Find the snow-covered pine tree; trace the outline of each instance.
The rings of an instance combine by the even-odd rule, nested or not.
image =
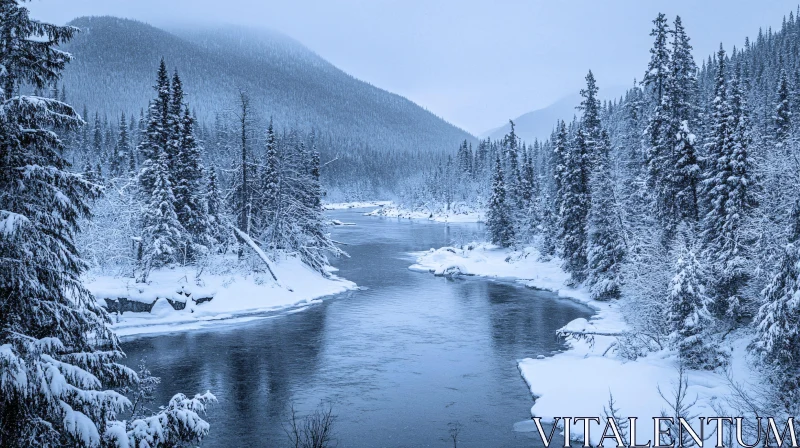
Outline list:
[[[110,389],[137,381],[135,373],[117,362],[124,356],[114,333],[108,327],[109,319],[79,279],[86,266],[76,250],[75,239],[80,220],[90,216],[90,202],[100,194],[100,187],[69,171],[59,136],[50,129],[65,129],[83,123],[72,107],[54,99],[18,95],[21,86],[41,88],[56,81],[71,56],[56,48],[71,38],[77,30],[35,21],[17,1],[4,1],[0,5],[0,65],[4,71],[0,81],[0,193],[0,373],[0,447],[54,447],[139,446],[143,435],[150,436],[151,446],[200,441],[208,433],[208,425],[198,415],[211,394],[189,399],[176,399],[158,415],[126,423],[115,419],[132,404],[125,397]],[[158,422],[159,434],[152,431]]]
[[[257,220],[259,229],[261,233],[266,232],[275,219],[278,212],[278,205],[281,200],[280,196],[280,160],[278,150],[278,145],[271,118],[267,129],[266,142],[266,150],[263,163],[263,167],[259,170],[259,174],[261,213]]]
[[[460,145],[457,154],[458,170],[465,175],[470,175],[472,167],[471,152],[469,148],[467,140],[464,140]]]
[[[252,108],[248,94],[240,90],[238,99],[239,103],[238,118],[239,159],[235,169],[236,173],[232,198],[233,202],[233,210],[236,216],[236,227],[249,236],[253,230],[253,203],[254,199],[253,184],[255,171],[250,152],[250,136],[252,121]],[[244,257],[244,244],[240,244],[239,255],[240,259]]]
[[[535,172],[533,160],[535,156],[534,151],[534,146],[529,146],[525,150],[523,144],[523,158],[521,170],[520,197],[521,211],[520,209],[521,220],[518,227],[524,238],[531,239],[537,232],[537,227],[540,221],[539,184]]]
[[[724,230],[726,221],[727,179],[730,175],[730,164],[728,151],[730,140],[731,111],[726,83],[727,58],[724,50],[721,45],[716,59],[717,67],[712,108],[712,116],[711,133],[708,137],[709,141],[706,145],[707,160],[705,170],[703,174],[704,199],[706,203],[706,213],[703,220],[703,234],[707,247],[707,257],[714,265],[714,274],[718,275],[726,268],[720,265],[720,261],[724,264],[726,256],[722,249],[726,244]],[[718,317],[727,311],[727,300],[726,293],[713,291],[716,303],[712,310]]]
[[[519,166],[519,139],[515,131],[515,123],[509,119],[510,129],[509,133],[505,135],[503,141],[505,152],[505,161],[508,168],[505,182],[506,186],[506,201],[512,214],[516,214],[520,209],[521,203],[522,189],[521,172]]]
[[[565,262],[564,269],[571,274],[572,282],[582,282],[587,277],[588,222],[591,205],[591,190],[589,181],[597,147],[602,144],[602,130],[600,122],[599,103],[596,96],[598,91],[594,77],[591,71],[586,76],[587,87],[581,90],[582,101],[580,108],[584,113],[573,142],[561,156],[564,165],[560,179],[562,192],[559,228]]]
[[[208,169],[208,181],[206,189],[206,201],[208,221],[209,232],[213,240],[213,245],[222,245],[220,252],[224,249],[229,238],[230,233],[225,220],[224,203],[222,197],[216,172],[216,167],[212,164]]]
[[[502,247],[509,247],[513,244],[514,236],[513,223],[510,214],[509,206],[507,202],[506,189],[503,170],[499,154],[497,154],[494,166],[492,188],[486,218],[486,224],[491,242]]]
[[[128,140],[128,155],[127,168],[130,174],[135,174],[138,166],[138,157],[136,151],[137,126],[133,113],[127,126]]]
[[[645,138],[647,174],[647,183],[655,212],[664,232],[668,236],[672,234],[676,225],[673,211],[674,192],[668,181],[673,177],[674,161],[675,133],[680,125],[671,124],[673,100],[680,93],[672,89],[677,83],[672,69],[676,68],[672,63],[672,56],[668,46],[669,27],[665,15],[659,12],[650,35],[655,37],[651,52],[651,58],[642,81],[649,109]],[[674,33],[675,39],[678,39],[678,34]]]
[[[169,176],[169,155],[164,151],[159,154],[156,164],[152,165],[154,172],[154,184],[150,200],[146,206],[142,220],[142,239],[143,253],[140,262],[140,282],[146,282],[149,274],[152,269],[186,261],[186,252],[189,241],[185,240],[187,233],[179,221],[175,208],[175,198]]]
[[[137,151],[141,158],[140,165],[139,180],[141,197],[145,201],[150,201],[155,183],[156,167],[159,163],[159,157],[162,152],[166,153],[169,136],[170,85],[165,62],[162,57],[157,74],[157,81],[154,87],[158,96],[150,102],[145,120],[146,122],[144,130],[141,136]]]
[[[553,173],[555,192],[554,198],[556,215],[559,215],[563,201],[564,191],[563,192],[564,179],[566,172],[566,157],[568,149],[568,136],[565,122],[561,120],[556,124],[555,139],[553,145]]]
[[[734,320],[739,319],[743,310],[743,299],[740,292],[750,278],[745,263],[748,242],[744,230],[745,219],[755,204],[753,196],[752,161],[748,154],[750,142],[750,126],[746,102],[737,69],[731,78],[730,88],[726,90],[725,79],[726,56],[721,48],[718,55],[718,72],[716,81],[713,119],[714,123],[712,138],[708,151],[709,161],[705,175],[705,193],[709,207],[704,219],[704,234],[707,256],[711,263],[715,280],[713,294],[716,303],[713,312],[720,317],[725,315]]]
[[[99,113],[95,112],[94,118],[93,129],[92,148],[93,156],[94,160],[98,161],[102,161],[106,160],[106,156],[103,149],[103,133],[102,124],[100,120]]]
[[[178,185],[177,163],[181,149],[183,135],[184,119],[184,96],[182,84],[178,71],[175,68],[170,85],[170,94],[166,120],[166,143],[167,153],[170,163],[169,167],[170,171],[170,180],[174,185]]]
[[[582,111],[581,124],[587,148],[586,159],[587,166],[584,168],[591,169],[596,147],[602,145],[602,136],[603,130],[601,124],[601,104],[597,97],[599,89],[591,69],[585,77],[586,83],[586,88],[580,90],[582,98],[579,108]]]
[[[800,204],[796,202],[793,212],[792,229],[788,244],[784,247],[783,256],[773,277],[762,292],[762,304],[753,322],[756,329],[756,334],[751,348],[760,355],[767,377],[779,393],[782,405],[791,415],[796,412],[800,395],[800,303],[797,299],[800,294],[800,252],[797,245],[800,235]]]
[[[624,260],[625,244],[617,215],[618,205],[615,200],[614,185],[609,158],[610,142],[608,135],[604,131],[600,144],[596,149],[594,168],[590,178],[591,196],[591,208],[589,217],[587,258],[588,262],[588,282],[590,286],[591,297],[596,300],[607,300],[619,298],[621,290],[620,268]]]
[[[130,165],[131,156],[130,151],[130,139],[128,131],[128,125],[124,111],[120,118],[118,135],[114,151],[115,155],[110,161],[109,169],[112,176],[118,176],[122,175],[124,171],[128,169]]]
[[[573,282],[581,282],[586,278],[587,270],[587,242],[588,216],[590,209],[591,199],[589,185],[588,153],[587,144],[583,128],[579,126],[573,142],[568,148],[564,157],[564,168],[562,180],[562,203],[559,215],[559,235],[562,243],[564,262],[564,269],[571,274]]]
[[[344,254],[330,239],[325,232],[324,216],[322,206],[322,188],[320,182],[320,156],[317,150],[314,132],[312,131],[308,157],[306,161],[305,200],[305,209],[302,213],[301,227],[305,235],[306,241],[296,246],[305,264],[316,270],[325,276],[329,275],[327,270],[328,262],[327,254],[338,256]]]
[[[180,224],[188,232],[188,236],[191,243],[187,247],[186,259],[191,261],[208,252],[214,242],[207,213],[207,208],[204,198],[204,187],[203,176],[204,170],[201,159],[201,151],[195,136],[195,123],[188,107],[185,107],[180,131],[178,152],[173,163],[172,174],[176,182],[174,189],[175,209]]]
[[[790,99],[789,82],[785,68],[781,66],[778,84],[778,88],[774,119],[774,137],[776,146],[783,149],[784,151],[788,151],[789,138],[791,134],[792,113],[790,103]]]
[[[710,349],[704,338],[704,332],[708,331],[713,319],[708,308],[712,303],[706,292],[706,274],[694,251],[693,239],[690,233],[690,227],[683,225],[678,232],[674,250],[676,254],[675,271],[667,292],[666,320],[670,341],[678,351],[681,362],[688,368],[712,368],[717,366],[715,350]]]
[[[668,176],[661,181],[666,185],[659,191],[667,195],[658,201],[667,215],[660,217],[665,231],[670,235],[681,221],[696,223],[699,219],[698,194],[701,172],[695,146],[695,135],[692,130],[697,123],[697,110],[696,101],[697,87],[696,76],[697,68],[691,53],[692,48],[679,16],[675,19],[673,32],[672,56],[669,62],[669,75],[666,88],[667,96],[666,100],[668,121],[664,138],[667,148],[674,148],[667,155],[667,165],[660,170]]]

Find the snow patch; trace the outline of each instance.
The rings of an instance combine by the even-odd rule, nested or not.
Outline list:
[[[197,267],[193,266],[154,270],[148,278],[148,284],[136,283],[133,278],[108,275],[88,274],[84,282],[100,305],[106,306],[105,298],[115,299],[122,297],[153,305],[150,312],[125,312],[112,314],[113,328],[121,336],[191,330],[239,318],[296,308],[301,308],[317,302],[319,298],[336,294],[357,288],[354,283],[331,274],[327,279],[295,257],[285,257],[272,264],[280,285],[276,284],[268,273],[225,272],[221,269],[206,268],[198,277]],[[176,309],[169,301],[186,303],[184,308]],[[198,300],[206,297],[214,297],[209,301]]]

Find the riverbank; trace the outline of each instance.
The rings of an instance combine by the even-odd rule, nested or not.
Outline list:
[[[452,205],[451,209],[417,209],[411,210],[390,202],[364,215],[369,216],[405,219],[416,219],[447,223],[477,223],[485,221],[485,212],[482,208],[472,207],[462,203]]]
[[[289,310],[299,310],[326,297],[357,288],[354,283],[331,274],[327,279],[294,257],[286,257],[273,264],[277,282],[267,272],[261,273],[244,272],[232,258],[220,257],[204,268],[192,266],[156,270],[151,273],[146,284],[138,283],[131,276],[102,274],[95,271],[87,273],[83,281],[100,305],[108,308],[114,322],[111,326],[119,336],[126,336],[192,330],[216,324],[256,319],[270,313]],[[136,309],[140,312],[125,311],[115,312],[121,302],[125,309]]]
[[[388,205],[392,204],[392,201],[355,201],[351,202],[327,203],[323,204],[323,210],[342,210],[358,208],[368,208],[388,206]]]
[[[569,338],[567,350],[554,356],[522,359],[518,363],[518,367],[535,400],[530,414],[551,422],[555,416],[604,416],[612,394],[621,418],[633,416],[648,420],[659,415],[670,406],[661,395],[672,398],[679,377],[676,353],[667,348],[633,360],[622,359],[614,352],[617,336],[594,336],[591,340]],[[571,332],[619,334],[632,330],[623,317],[624,300],[610,303],[591,300],[584,287],[571,288],[564,285],[570,276],[560,268],[561,260],[555,258],[543,261],[537,249],[529,248],[519,251],[506,250],[486,243],[473,243],[462,247],[445,247],[418,254],[417,262],[409,269],[441,275],[471,275],[517,281],[529,287],[554,291],[560,296],[581,302],[597,312],[591,319],[576,319],[562,328]],[[727,399],[732,395],[728,376],[741,385],[758,384],[748,364],[746,348],[750,338],[746,333],[728,336],[722,349],[730,352],[730,364],[727,371],[686,371],[688,386],[686,398],[689,402],[698,399],[690,414],[700,416],[717,415],[728,407]],[[602,432],[602,426],[592,431],[591,440],[596,445]],[[575,427],[573,433],[582,440],[582,427]],[[532,422],[523,429],[535,430]]]

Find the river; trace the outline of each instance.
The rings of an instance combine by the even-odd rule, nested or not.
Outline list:
[[[452,280],[406,269],[415,259],[408,253],[474,239],[482,231],[479,224],[449,224],[364,217],[361,210],[331,211],[329,217],[356,225],[333,227],[333,238],[343,243],[351,257],[333,260],[339,275],[355,282],[363,288],[336,296],[298,312],[286,312],[245,323],[225,324],[203,330],[139,337],[122,341],[132,367],[144,356],[152,373],[162,379],[155,404],[166,404],[174,392],[192,394],[210,389],[220,401],[206,415],[212,429],[203,447],[285,447],[288,439],[283,429],[290,403],[303,415],[322,403],[330,403],[336,416],[334,431],[339,447],[447,447],[450,427],[459,426],[458,447],[517,447],[542,446],[535,433],[514,431],[514,424],[529,419],[533,401],[517,368],[518,358],[548,356],[565,347],[554,335],[557,328],[578,317],[590,317],[590,309],[550,293],[507,283],[474,278]]]

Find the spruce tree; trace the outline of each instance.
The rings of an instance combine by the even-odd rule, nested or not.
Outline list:
[[[581,282],[586,278],[587,270],[587,243],[588,217],[591,201],[589,189],[589,171],[587,167],[588,157],[588,149],[583,129],[581,126],[577,131],[573,142],[568,148],[564,157],[564,169],[562,181],[562,202],[559,217],[559,236],[562,242],[564,262],[564,269],[570,273],[574,282]]]
[[[213,240],[213,244],[223,244],[227,242],[227,235],[229,234],[225,221],[224,204],[222,197],[216,172],[216,168],[213,164],[208,170],[208,181],[206,189],[206,200],[209,232]]]
[[[650,50],[651,58],[644,76],[642,82],[646,87],[647,93],[654,105],[660,104],[668,81],[670,54],[668,46],[669,27],[667,19],[663,13],[659,13],[653,21],[654,27],[651,32],[650,36],[654,37],[654,43]]]
[[[579,108],[582,112],[581,122],[581,126],[583,130],[584,140],[587,146],[587,163],[586,168],[590,170],[595,152],[595,147],[602,145],[601,106],[599,99],[597,97],[599,89],[591,69],[585,77],[586,83],[586,87],[580,91],[582,98]]]
[[[555,140],[553,144],[553,173],[555,192],[554,203],[557,216],[560,212],[563,201],[564,191],[563,189],[566,170],[566,160],[568,140],[568,136],[565,122],[562,120],[557,123],[556,127]]]
[[[177,69],[174,70],[170,86],[170,94],[168,102],[166,120],[166,144],[167,152],[170,162],[170,180],[175,186],[178,182],[176,170],[182,143],[184,123],[184,97],[182,83]]]
[[[590,289],[591,297],[596,300],[607,300],[620,298],[621,284],[620,271],[625,252],[625,244],[617,215],[617,205],[614,198],[613,181],[609,159],[610,143],[608,135],[604,132],[597,150],[594,170],[591,176],[591,209],[589,218],[588,247],[587,257]]]
[[[774,135],[776,146],[788,151],[788,146],[791,129],[792,111],[791,112],[789,85],[785,68],[781,67],[778,83],[778,88],[774,120]]]
[[[713,139],[709,146],[709,162],[705,178],[706,188],[705,192],[709,207],[704,219],[704,235],[706,242],[708,258],[712,264],[715,279],[714,294],[716,301],[714,312],[719,317],[726,315],[735,321],[741,317],[743,304],[740,292],[750,278],[744,263],[748,248],[748,242],[743,227],[745,219],[755,204],[753,196],[752,161],[748,154],[750,142],[750,126],[746,102],[737,70],[732,76],[730,88],[726,90],[725,75],[726,60],[724,52],[721,48],[718,57],[718,71],[715,90]]]
[[[179,222],[186,231],[191,242],[187,249],[187,260],[193,260],[205,253],[214,242],[211,236],[205,202],[203,196],[204,187],[203,182],[203,169],[199,145],[195,138],[195,123],[187,106],[185,107],[179,137],[179,145],[172,171],[176,184],[174,188],[175,208]]]
[[[169,156],[165,151],[160,153],[154,168],[154,181],[153,190],[142,220],[142,239],[143,253],[140,265],[140,282],[146,282],[151,269],[163,267],[168,265],[185,261],[187,242],[185,238],[186,232],[179,221],[175,208],[175,197],[169,177]]]
[[[513,244],[514,236],[513,223],[511,219],[510,212],[507,202],[507,194],[502,166],[498,153],[494,164],[492,189],[487,212],[486,223],[491,242],[502,247],[509,247]]]
[[[262,169],[260,171],[260,181],[262,213],[259,220],[259,227],[263,233],[277,217],[278,209],[278,205],[280,200],[280,163],[277,139],[274,131],[272,119],[270,119],[266,139],[266,151]]]
[[[674,273],[667,292],[667,305],[665,309],[667,326],[671,343],[678,351],[681,362],[688,368],[715,368],[714,352],[704,341],[705,333],[714,322],[708,308],[712,304],[705,290],[705,272],[692,247],[691,237],[688,233],[689,227],[684,225],[679,232],[676,250],[677,256]]]
[[[751,347],[760,357],[767,377],[777,391],[784,409],[790,413],[797,410],[797,404],[800,397],[800,303],[797,299],[800,295],[800,251],[797,244],[800,239],[800,199],[793,208],[789,242],[784,246],[781,260],[774,275],[762,292],[762,303],[753,321],[757,333]]]
[[[659,199],[664,215],[660,217],[664,229],[670,235],[681,221],[696,223],[699,219],[698,190],[701,178],[701,171],[695,145],[696,138],[693,129],[697,122],[697,108],[695,104],[697,91],[696,75],[697,69],[691,54],[692,49],[679,16],[675,18],[673,33],[672,55],[670,62],[666,91],[667,97],[666,101],[668,121],[664,141],[667,151],[666,164],[658,170],[666,175],[661,181],[664,185],[659,191],[663,196]]]
[[[96,111],[94,117],[93,130],[92,149],[95,160],[105,160],[106,158],[103,148],[103,131],[101,122],[99,117],[99,113]]]
[[[91,202],[99,196],[101,188],[72,172],[63,156],[63,145],[54,129],[66,129],[83,123],[79,115],[67,104],[53,99],[18,95],[19,90],[44,87],[55,82],[71,56],[57,49],[74,35],[76,28],[57,26],[33,20],[17,0],[0,2],[0,67],[4,67],[0,83],[0,232],[0,404],[0,447],[51,447],[142,446],[145,432],[153,445],[199,442],[209,429],[197,415],[203,400],[176,400],[159,415],[129,423],[146,429],[135,434],[125,422],[116,420],[132,405],[128,399],[111,389],[137,382],[136,373],[119,363],[124,355],[109,324],[111,320],[80,281],[87,266],[77,252],[75,240],[81,220],[90,217]],[[202,423],[191,429],[175,423],[181,418]],[[148,429],[159,425],[158,435]]]
[[[512,212],[515,213],[519,211],[521,207],[522,185],[521,173],[519,165],[519,139],[515,132],[515,125],[513,121],[509,120],[510,126],[510,130],[503,140],[505,151],[506,165],[508,169],[507,177],[505,182],[507,186],[507,195],[506,200]]]
[[[115,154],[110,163],[110,167],[109,168],[113,176],[118,176],[128,169],[130,165],[131,156],[130,151],[130,139],[128,131],[128,124],[124,112],[123,112],[120,119],[119,126],[119,130],[114,152]]]
[[[159,156],[162,152],[167,153],[170,133],[169,119],[170,99],[170,87],[165,63],[162,58],[157,75],[157,81],[154,87],[158,96],[149,104],[145,125],[138,148],[138,152],[142,159],[139,176],[140,190],[142,197],[146,202],[150,199],[153,191]]]
[[[580,282],[586,279],[588,259],[588,222],[591,205],[590,175],[598,149],[602,144],[602,130],[600,122],[600,106],[596,96],[598,91],[592,71],[586,75],[587,88],[581,90],[582,100],[580,108],[584,113],[573,142],[562,157],[564,165],[560,179],[562,192],[559,229],[562,242],[565,262],[564,269],[571,274],[572,282]]]

